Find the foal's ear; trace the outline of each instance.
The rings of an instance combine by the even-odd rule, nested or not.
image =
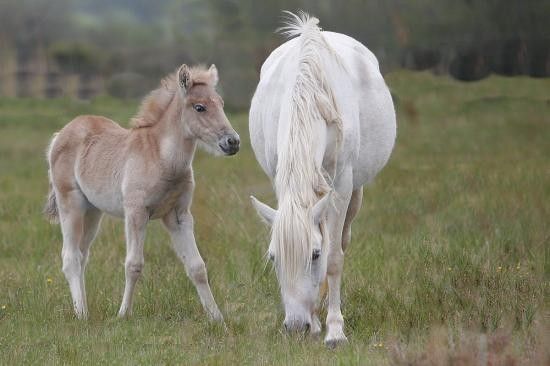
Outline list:
[[[276,213],[276,210],[263,203],[258,200],[253,196],[250,196],[253,205],[261,219],[267,224],[271,226],[275,217]]]
[[[217,85],[219,79],[218,76],[218,71],[215,65],[213,63],[208,70],[210,74],[211,80],[212,85],[215,86]]]
[[[315,225],[318,225],[323,217],[324,217],[331,201],[332,191],[330,191],[324,196],[313,206],[312,210],[312,214]]]
[[[186,91],[190,89],[192,85],[192,81],[190,72],[189,68],[186,64],[182,64],[178,70],[178,80],[181,87],[186,90]]]

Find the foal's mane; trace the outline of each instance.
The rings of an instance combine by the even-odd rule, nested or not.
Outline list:
[[[173,99],[176,95],[179,88],[181,88],[178,78],[178,69],[162,79],[158,88],[150,92],[142,101],[136,115],[131,119],[130,124],[132,128],[150,127],[157,123],[163,116]],[[211,78],[208,70],[203,64],[190,68],[191,79],[192,81],[191,87],[195,85],[212,85]]]
[[[315,159],[316,141],[313,141],[318,122],[323,121],[329,126],[336,126],[338,144],[342,137],[342,123],[332,90],[324,73],[331,71],[328,65],[342,65],[340,58],[325,40],[318,25],[319,20],[303,12],[298,15],[287,12],[289,18],[279,32],[289,37],[298,36],[300,51],[298,59],[298,71],[291,95],[291,101],[282,108],[290,108],[290,122],[288,140],[279,153],[275,183],[275,187],[279,203],[279,214],[271,229],[275,245],[275,258],[279,261],[281,284],[290,285],[304,269],[308,269],[311,264],[312,242],[311,209],[317,201],[331,190],[328,174]],[[325,235],[324,223],[321,223]]]

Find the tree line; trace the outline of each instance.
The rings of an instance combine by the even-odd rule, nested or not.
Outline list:
[[[550,36],[546,22],[550,15],[550,2],[541,0],[315,0],[276,0],[266,1],[244,0],[86,0],[3,0],[0,4],[0,42],[4,55],[0,55],[0,62],[7,57],[7,51],[11,49],[20,70],[41,52],[47,66],[59,73],[80,75],[82,81],[100,77],[105,80],[105,92],[120,97],[138,97],[155,86],[161,76],[171,71],[180,63],[216,63],[220,71],[223,92],[228,105],[235,108],[246,107],[257,81],[260,66],[270,52],[284,40],[273,32],[281,24],[283,8],[293,11],[303,9],[320,18],[323,29],[349,34],[369,47],[379,58],[383,72],[402,67],[417,70],[428,69],[466,81],[478,80],[492,73],[507,75],[529,75],[535,77],[550,76]]]

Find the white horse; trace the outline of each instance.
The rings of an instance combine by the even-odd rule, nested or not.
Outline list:
[[[289,37],[295,37],[274,50],[262,66],[260,80],[251,105],[249,126],[252,146],[260,165],[273,182],[278,204],[276,210],[251,197],[253,204],[261,217],[273,228],[268,253],[275,266],[285,310],[284,327],[290,331],[308,331],[317,335],[322,329],[317,315],[323,281],[328,279],[328,304],[326,344],[332,347],[347,340],[344,331],[344,322],[340,307],[340,290],[344,251],[350,240],[351,224],[361,205],[363,186],[371,181],[387,162],[393,148],[396,135],[396,119],[391,95],[380,72],[377,59],[364,45],[346,35],[323,31],[317,26],[319,20],[302,12],[299,16],[289,13],[291,19],[281,31]]]

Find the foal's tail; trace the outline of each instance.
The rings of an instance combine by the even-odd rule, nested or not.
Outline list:
[[[48,146],[46,154],[48,163],[48,174],[49,190],[45,206],[44,205],[43,213],[51,224],[59,223],[59,215],[56,197],[52,182],[51,165],[51,161],[50,157],[52,148],[57,137],[58,133],[55,133]]]

